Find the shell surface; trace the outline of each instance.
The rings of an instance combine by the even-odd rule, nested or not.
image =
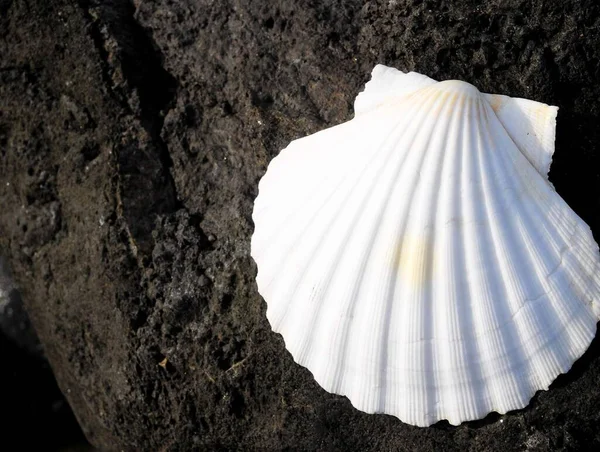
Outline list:
[[[502,413],[526,406],[537,390],[544,389],[585,352],[594,336],[600,311],[599,252],[588,226],[566,204],[546,178],[554,149],[556,108],[529,100],[484,94],[468,83],[456,81],[437,82],[417,73],[404,73],[378,64],[365,90],[355,99],[355,119],[295,141],[274,158],[260,184],[253,215],[255,225],[251,253],[258,265],[257,288],[268,304],[267,315],[274,331],[281,333],[296,362],[308,368],[326,391],[346,395],[355,407],[369,413],[387,413],[413,425],[426,426],[446,418],[451,424],[482,418],[491,411]]]

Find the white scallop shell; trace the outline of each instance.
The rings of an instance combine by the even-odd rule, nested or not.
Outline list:
[[[312,372],[319,385],[331,392],[345,395],[362,411],[393,414],[409,424],[425,426],[446,418],[451,424],[481,418],[491,411],[502,413],[524,407],[537,390],[545,389],[586,350],[594,336],[600,311],[599,251],[588,226],[563,201],[546,178],[554,148],[556,108],[528,100],[479,93],[475,87],[460,81],[437,82],[419,74],[402,72],[379,65],[355,104],[355,119],[290,143],[272,162],[260,184],[253,215],[252,255],[258,266],[257,286],[268,305],[267,315],[274,331],[281,333],[294,359]]]

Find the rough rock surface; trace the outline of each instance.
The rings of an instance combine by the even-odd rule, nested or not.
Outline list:
[[[309,371],[293,363],[280,336],[271,332],[254,280],[256,268],[249,255],[252,204],[259,180],[271,158],[291,140],[352,118],[352,102],[377,62],[423,73],[437,79],[457,78],[471,82],[482,91],[535,99],[560,106],[556,152],[550,176],[558,191],[600,238],[600,84],[600,6],[594,0],[478,2],[473,0],[298,1],[186,0],[122,1],[0,0],[0,249],[10,261],[32,319],[60,385],[90,441],[100,448],[131,450],[253,449],[272,450],[571,450],[600,447],[600,347],[597,339],[569,373],[559,378],[548,392],[537,393],[527,409],[453,427],[443,422],[426,429],[408,426],[391,416],[359,413],[345,397],[328,394],[315,383]]]

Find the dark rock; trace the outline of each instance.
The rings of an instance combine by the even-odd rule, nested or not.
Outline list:
[[[26,312],[18,289],[15,285],[8,267],[3,257],[0,255],[0,334],[2,334],[16,345],[32,355],[42,358],[43,354],[39,341]]]
[[[24,307],[19,292],[4,260],[0,255],[0,355],[3,361],[3,365],[0,371],[0,387],[3,413],[2,420],[2,450],[10,451],[25,450],[64,450],[78,447],[82,452],[91,450],[86,444],[83,435],[73,414],[58,387]]]
[[[558,191],[600,238],[599,192],[600,6],[591,0],[490,2],[417,0],[290,2],[168,0],[121,2],[80,0],[76,6],[65,0],[14,2],[0,1],[0,185],[0,248],[9,257],[29,312],[59,382],[91,443],[106,449],[153,450],[181,449],[414,450],[571,450],[598,447],[600,349],[597,339],[583,358],[547,392],[539,393],[525,410],[452,427],[443,422],[425,429],[409,426],[390,416],[365,414],[354,409],[346,398],[326,393],[286,351],[281,337],[271,332],[254,281],[256,269],[249,255],[252,204],[259,180],[271,158],[292,139],[352,118],[352,102],[377,62],[441,79],[456,78],[471,82],[481,90],[544,101],[560,106],[556,153],[550,176]]]

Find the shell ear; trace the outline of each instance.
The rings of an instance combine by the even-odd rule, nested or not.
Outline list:
[[[553,153],[555,149],[555,141],[556,119],[558,107],[520,98],[512,98],[504,95],[484,94],[484,96],[509,135],[517,147],[542,176],[547,180]]]
[[[424,75],[413,72],[405,73],[394,68],[387,67],[379,64],[373,68],[371,80],[365,86],[365,90],[359,94],[355,100],[354,107],[356,116],[363,114],[396,97],[401,97],[424,87],[434,84],[438,82]]]

